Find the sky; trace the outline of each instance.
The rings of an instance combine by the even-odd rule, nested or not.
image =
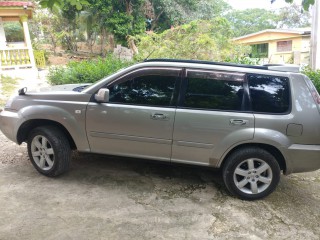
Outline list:
[[[286,0],[277,0],[272,4],[271,5],[271,0],[226,0],[234,9],[241,10],[249,8],[261,8],[269,10],[274,9],[276,9],[284,7],[288,5],[285,1]]]

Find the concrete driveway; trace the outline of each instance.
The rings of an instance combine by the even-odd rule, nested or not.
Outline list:
[[[163,163],[87,154],[74,154],[71,171],[63,176],[54,179],[45,177],[37,173],[27,158],[26,145],[18,146],[8,140],[0,133],[0,239],[143,239],[312,239],[320,239],[320,171],[283,177],[277,190],[266,199],[253,202],[242,201],[228,195],[220,177],[220,173],[209,169],[186,166],[165,164]]]

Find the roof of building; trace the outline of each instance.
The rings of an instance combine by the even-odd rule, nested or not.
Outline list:
[[[239,40],[247,38],[253,36],[265,33],[286,33],[291,34],[306,35],[310,35],[311,33],[311,28],[295,28],[291,29],[268,29],[253,33],[238,37],[233,39],[234,40]]]
[[[34,6],[32,2],[22,1],[0,1],[0,7],[26,7],[24,6],[29,7],[34,7]]]

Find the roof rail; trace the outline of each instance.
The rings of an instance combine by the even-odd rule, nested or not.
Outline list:
[[[289,64],[264,64],[266,65],[262,65],[268,67],[269,71],[270,70],[285,72],[292,72],[299,73],[300,71],[300,67],[299,65]]]
[[[161,58],[157,59],[147,59],[143,61],[146,62],[166,62],[189,63],[206,64],[210,65],[227,66],[239,67],[248,68],[252,68],[257,69],[268,70],[268,67],[264,66],[249,65],[232,63],[218,62],[209,61],[199,60],[193,60],[175,59],[166,59]]]
[[[147,59],[143,61],[146,62],[168,62],[185,63],[189,63],[206,64],[210,65],[227,66],[258,69],[263,70],[269,70],[285,72],[300,72],[300,68],[298,65],[288,64],[267,64],[260,66],[254,65],[238,64],[234,63],[218,62],[199,60],[195,60],[175,59],[170,59],[161,58],[157,59]]]

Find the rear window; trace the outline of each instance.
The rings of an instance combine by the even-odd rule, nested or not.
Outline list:
[[[271,76],[254,74],[248,74],[248,80],[250,95],[252,106],[252,110],[255,112],[277,114],[283,114],[289,112],[290,102],[289,79],[286,77]]]
[[[241,110],[242,103],[244,90],[243,89],[243,82],[244,74],[231,73],[223,72],[209,72],[203,71],[199,72],[195,71],[188,71],[187,78],[188,83],[185,97],[184,102],[184,107],[202,109],[220,110],[231,111]]]

